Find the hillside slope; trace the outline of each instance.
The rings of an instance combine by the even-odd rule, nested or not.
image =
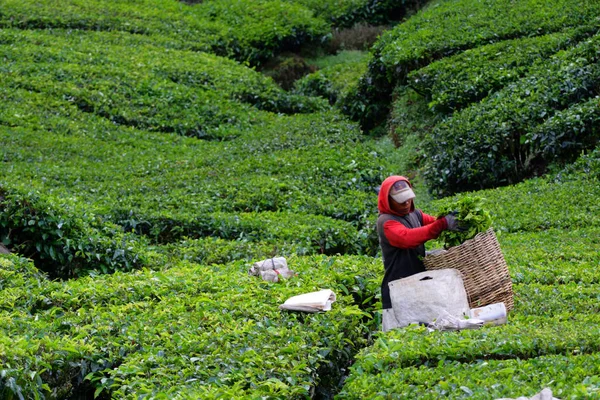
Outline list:
[[[516,396],[551,387],[560,398],[598,398],[597,286],[600,158],[595,151],[563,170],[508,187],[449,179],[455,175],[421,161],[436,146],[449,163],[483,155],[476,147],[448,146],[451,137],[459,142],[469,134],[494,138],[488,124],[504,126],[503,115],[510,115],[532,146],[567,162],[595,144],[597,109],[597,3],[560,1],[552,9],[538,1],[519,1],[510,11],[505,1],[440,1],[391,30],[375,46],[366,75],[356,83],[348,82],[364,71],[365,59],[308,77],[288,93],[253,68],[274,55],[326,40],[332,28],[360,21],[385,22],[414,2],[344,0],[317,2],[310,0],[206,1],[193,6],[174,1],[0,1],[0,240],[15,254],[0,257],[0,398],[235,399],[414,398]],[[386,176],[401,173],[415,175],[417,206],[434,215],[452,199],[429,201],[426,184],[440,195],[487,186],[491,188],[473,194],[485,197],[509,265],[517,297],[509,326],[470,332],[429,335],[419,329],[380,334],[379,288],[382,271],[375,229],[377,187]],[[402,138],[399,129],[392,132],[406,146],[396,151],[387,140],[375,140],[337,109],[352,103],[363,123],[383,109],[397,126],[420,127]],[[278,308],[288,297],[325,288],[338,295],[331,312],[315,314],[287,313]],[[253,261],[284,255],[295,275],[281,282],[265,282],[247,273]],[[397,68],[409,41],[422,64],[409,64],[411,72]],[[501,108],[518,98],[535,118]],[[452,81],[453,67],[473,63],[459,82]],[[506,66],[497,55],[503,51],[513,54]],[[419,174],[424,164],[429,166],[427,183]],[[473,122],[470,117],[485,112],[490,117]],[[457,24],[461,26],[457,38],[447,33]],[[468,173],[485,175],[485,169],[472,167]],[[507,376],[515,376],[519,384],[505,385]],[[506,30],[500,38],[491,27]],[[554,82],[545,92],[542,82]],[[373,103],[372,93],[384,93]]]

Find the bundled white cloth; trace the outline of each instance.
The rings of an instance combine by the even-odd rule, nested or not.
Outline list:
[[[473,318],[469,319],[458,318],[444,311],[439,317],[435,319],[433,323],[428,326],[431,330],[438,330],[442,331],[449,330],[476,329],[482,327],[485,321],[480,319]]]
[[[295,275],[295,272],[289,269],[285,257],[277,257],[256,262],[248,271],[248,275],[259,276],[265,281],[278,282],[283,278],[287,279]]]
[[[283,310],[300,311],[309,312],[313,313],[323,311],[330,311],[332,303],[336,301],[336,296],[334,292],[328,289],[324,289],[316,292],[312,292],[294,296],[286,300],[279,308]]]
[[[519,397],[516,399],[512,399],[508,398],[496,399],[499,400],[560,400],[560,399],[553,397],[552,392],[550,389],[546,388],[539,393],[530,398],[524,397],[526,396]]]
[[[469,314],[471,318],[475,318],[480,319],[484,321],[485,325],[499,325],[507,323],[507,312],[505,304],[502,302],[480,307],[471,309]]]

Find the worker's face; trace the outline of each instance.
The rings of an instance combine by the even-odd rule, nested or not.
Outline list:
[[[390,208],[397,214],[403,216],[409,214],[412,207],[413,199],[408,200],[408,201],[401,203],[396,202],[393,198],[389,197]]]

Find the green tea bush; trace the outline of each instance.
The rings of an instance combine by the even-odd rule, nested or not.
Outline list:
[[[600,188],[597,181],[591,176],[579,173],[566,182],[556,181],[550,176],[528,180],[517,185],[481,191],[476,193],[487,199],[487,206],[493,220],[493,225],[497,231],[508,232],[516,232],[521,231],[532,232],[543,231],[551,228],[569,230],[575,230],[583,227],[590,228],[597,228],[600,224],[600,220],[597,216],[600,208],[596,200],[600,194]]]
[[[38,300],[37,305],[21,304],[20,309],[28,311],[19,318],[0,295],[0,317],[13,322],[2,325],[3,337],[13,340],[11,348],[3,338],[4,354],[12,360],[3,377],[13,383],[3,387],[8,397],[20,393],[31,398],[36,393],[48,396],[52,390],[77,391],[78,385],[87,385],[98,394],[129,399],[143,394],[153,397],[186,397],[201,392],[214,399],[224,392],[236,393],[242,397],[264,396],[294,398],[303,398],[312,394],[331,395],[352,355],[365,341],[363,336],[374,321],[370,313],[378,305],[373,295],[379,285],[380,260],[364,257],[289,257],[288,263],[299,275],[282,283],[268,283],[247,274],[247,266],[240,262],[210,267],[180,261],[165,271],[149,270],[83,278],[66,282],[47,282],[30,291]],[[280,311],[277,306],[291,295],[330,287],[339,296],[330,313],[304,314]],[[68,382],[53,381],[51,377],[68,376],[74,379]],[[35,338],[27,342],[17,339],[24,334]],[[363,299],[359,308],[355,303],[355,299]],[[37,352],[38,345],[46,352]]]
[[[559,285],[556,284],[546,285],[535,283],[524,285],[519,284],[514,286],[515,294],[515,308],[519,310],[519,314],[529,316],[537,316],[541,315],[550,316],[556,316],[562,314],[576,315],[577,314],[592,314],[597,313],[600,308],[597,302],[597,294],[598,284],[583,285],[572,282]]]
[[[208,265],[215,264],[223,264],[239,260],[265,259],[277,256],[288,256],[296,253],[297,248],[294,244],[285,246],[274,244],[245,240],[226,240],[214,237],[207,237],[198,239],[184,238],[180,242],[170,243],[157,250],[178,259],[188,260],[195,263]]]
[[[572,106],[566,109],[557,112],[527,134],[527,143],[534,148],[534,152],[541,154],[546,162],[559,161],[567,162],[580,155],[582,151],[594,148],[600,139],[598,128],[600,119],[600,97],[596,96],[589,100]]]
[[[0,290],[2,294],[2,300],[0,300],[0,310],[8,312],[16,311],[21,315],[20,313],[28,312],[38,304],[38,298],[36,293],[41,288],[49,284],[47,276],[39,271],[29,260],[17,255],[3,255],[0,259]],[[8,321],[7,324],[2,326],[8,326]],[[11,324],[15,321],[10,321]]]
[[[432,369],[452,362],[475,363],[485,360],[524,359],[557,354],[571,355],[596,353],[600,348],[600,344],[597,339],[597,316],[593,315],[570,316],[566,313],[556,317],[543,317],[521,316],[510,318],[510,323],[496,327],[484,327],[480,330],[466,330],[453,332],[429,331],[425,328],[414,325],[400,330],[393,330],[385,335],[379,334],[371,348],[364,350],[360,357],[360,370],[354,369],[361,374],[376,375],[380,373],[389,373],[396,369],[425,366]]]
[[[271,80],[254,71],[229,60],[203,53],[174,50],[167,51],[149,44],[134,47],[120,44],[100,44],[96,37],[84,33],[60,36],[53,34],[25,34],[14,31],[8,31],[3,34],[8,43],[0,47],[0,54],[6,61],[5,71],[11,75],[5,84],[65,99],[84,111],[97,114],[115,123],[153,131],[170,132],[206,139],[225,139],[246,128],[264,114],[254,109],[290,113],[323,110],[327,106],[317,99],[291,95],[283,91]]]
[[[600,254],[598,250],[600,246],[600,229],[596,227],[575,227],[564,230],[553,228],[537,232],[521,232],[509,233],[503,232],[499,237],[500,244],[510,271],[513,283],[525,284],[538,283],[548,285],[560,284],[573,282],[581,284],[598,284],[600,277],[596,272],[596,266],[600,261]]]
[[[358,232],[352,224],[322,216],[299,213],[267,212],[260,213],[214,213],[197,217],[191,216],[181,216],[175,219],[167,215],[157,215],[145,214],[144,219],[145,224],[139,224],[136,229],[137,233],[146,235],[158,242],[170,242],[182,236],[195,238],[200,237],[218,237],[231,240],[245,240],[266,242],[274,246],[285,248],[291,246],[296,247],[299,254],[310,254],[314,253],[327,254],[355,254],[359,252],[361,243],[357,242]],[[124,221],[119,221],[129,230]]]
[[[29,260],[15,255],[1,255],[0,262],[0,397],[8,399],[19,398],[43,398],[53,392],[55,397],[65,397],[74,393],[73,386],[82,384],[83,380],[77,373],[86,354],[94,354],[93,347],[74,337],[64,338],[57,328],[60,322],[36,321],[31,318],[30,310],[36,307],[39,293],[47,287],[53,285],[46,277],[37,270]]]
[[[428,99],[430,108],[436,112],[446,113],[463,108],[472,103],[478,102],[490,94],[525,75],[533,64],[540,59],[545,59],[559,51],[571,46],[588,32],[574,29],[542,36],[520,38],[503,41],[467,50],[454,56],[446,57],[432,63],[423,68],[409,73],[407,77],[408,84],[416,91]]]
[[[505,40],[529,35],[532,31],[539,35],[560,31],[572,27],[580,27],[587,24],[596,24],[595,17],[598,10],[598,4],[576,2],[567,0],[550,4],[536,0],[511,3],[503,0],[472,1],[445,1],[434,7],[427,8],[403,24],[385,34],[374,50],[381,55],[382,59],[376,60],[387,66],[396,66],[395,71],[388,71],[392,74],[406,74],[416,66],[426,64],[437,58],[493,41]]]
[[[427,178],[433,192],[440,196],[458,191],[478,189],[512,183],[532,175],[544,166],[542,150],[558,150],[561,146],[559,137],[554,143],[550,126],[572,120],[566,115],[557,115],[555,123],[549,123],[547,134],[539,134],[548,140],[546,149],[538,148],[528,142],[528,135],[555,113],[587,100],[598,93],[600,81],[600,70],[597,65],[598,53],[597,49],[598,35],[573,48],[556,54],[553,58],[532,68],[527,76],[499,91],[480,103],[467,108],[456,114],[451,118],[436,126],[426,145],[430,155],[426,169]],[[596,103],[592,102],[589,106],[582,106],[588,113],[581,116],[589,130],[578,134],[577,141],[581,144],[572,146],[578,148],[590,142],[595,143],[594,131],[589,123],[594,120],[594,109]],[[567,133],[568,137],[575,139],[575,135]]]
[[[544,360],[561,359],[561,365],[577,365],[579,358],[596,359],[599,352],[597,310],[595,300],[597,289],[596,285],[569,284],[565,285],[531,285],[515,285],[515,310],[509,316],[507,325],[454,332],[430,332],[423,327],[410,327],[381,334],[372,347],[363,350],[358,356],[339,398],[375,398],[393,393],[399,397],[429,398],[435,393],[452,398],[462,398],[466,390],[453,385],[460,382],[471,391],[476,398],[488,398],[489,393],[479,392],[479,386],[484,385],[486,390],[502,390],[493,396],[518,396],[523,387],[504,386],[506,380],[503,376],[508,367],[518,382],[522,379],[530,383],[533,376],[540,378],[539,384],[549,385],[555,394],[562,389],[565,397],[594,393],[583,389],[587,374],[579,375],[574,369],[560,374],[563,380],[549,382],[551,374],[557,372]],[[528,375],[529,368],[535,364],[537,373]],[[532,393],[538,392],[543,387],[529,386]]]
[[[83,370],[103,362],[98,356],[94,359],[96,348],[80,340],[73,338],[65,338],[58,334],[44,334],[34,338],[26,336],[9,335],[3,330],[0,340],[0,360],[2,364],[0,383],[0,396],[5,399],[28,398],[67,398],[71,396],[86,393],[84,378],[80,372],[83,367]],[[15,314],[2,316],[10,319],[25,318]]]
[[[245,1],[234,0],[222,1],[206,1],[198,8],[201,16],[209,20],[216,20],[226,26],[225,33],[212,48],[218,54],[256,64],[274,56],[278,53],[297,50],[301,45],[308,43],[320,43],[329,32],[329,25],[325,20],[315,17],[313,11],[295,2],[291,2],[275,0]]]
[[[106,272],[117,270],[130,270],[144,263],[142,248],[146,245],[145,239],[126,233],[118,226],[103,221],[76,203],[68,199],[61,199],[51,196],[43,196],[34,192],[27,192],[24,188],[9,190],[0,186],[0,239],[3,243],[12,245],[19,253],[34,256],[42,268],[54,277],[70,277],[79,275],[88,269],[96,269]]]
[[[91,204],[95,214],[108,223],[120,225],[124,231],[143,233],[162,243],[186,237],[198,238],[204,235],[220,235],[224,239],[268,242],[270,246],[289,247],[299,243],[303,253],[348,251],[352,253],[376,251],[370,218],[374,212],[376,195],[373,190],[387,174],[385,162],[372,145],[365,143],[357,126],[332,113],[307,114],[290,117],[268,114],[260,125],[227,142],[207,142],[165,133],[158,134],[113,124],[105,118],[82,111],[67,101],[28,91],[4,89],[6,101],[0,106],[0,122],[24,127],[0,128],[3,146],[0,153],[3,160],[11,165],[11,173],[3,176],[2,181],[9,188],[24,180],[30,180],[32,186],[41,193],[49,189],[57,197],[76,197],[78,202]],[[302,227],[295,230],[295,212]],[[260,225],[268,220],[271,224],[265,228]]]
[[[0,290],[6,291],[12,288],[16,288],[28,290],[40,286],[45,283],[47,278],[31,263],[26,259],[17,255],[3,255],[0,259]]]
[[[465,398],[480,399],[533,396],[546,387],[550,388],[554,396],[572,396],[576,398],[596,398],[600,391],[600,381],[596,378],[599,372],[598,365],[600,358],[597,354],[576,356],[553,355],[527,359],[493,360],[489,361],[481,360],[475,363],[441,362],[439,368],[416,367],[396,369],[373,376],[368,374],[352,377],[337,398],[342,399],[358,399],[370,397],[378,399],[391,398],[405,398],[422,399],[439,398],[458,399]]]
[[[395,28],[385,33],[372,49],[373,56],[366,74],[360,80],[356,90],[347,100],[344,105],[344,112],[360,122],[363,127],[370,129],[384,120],[391,102],[391,93],[396,85],[406,83],[406,78],[409,73],[424,67],[434,61],[466,50],[496,42],[524,37],[539,36],[562,31],[571,28],[589,26],[591,30],[598,25],[595,17],[599,9],[597,4],[567,0],[550,3],[537,0],[521,1],[517,3],[506,0],[486,0],[474,1],[457,0],[441,2],[432,7],[426,8]]]
[[[391,22],[400,20],[405,14],[407,9],[416,7],[420,5],[421,1],[410,0],[398,2],[387,0],[382,1],[370,0],[341,0],[329,1],[307,0],[291,0],[294,2],[302,5],[309,9],[314,11],[315,15],[329,21],[336,27],[350,27],[357,23],[364,22],[376,25],[387,24]]]
[[[299,80],[295,84],[295,92],[307,96],[320,96],[328,100],[331,105],[337,104],[338,100],[346,96],[351,87],[355,84],[356,80],[366,71],[366,61],[359,61],[349,63],[339,64],[328,68],[322,69]]]
[[[194,6],[188,6],[174,0],[149,1],[145,0],[136,2],[102,0],[91,3],[75,0],[60,3],[52,2],[41,4],[31,1],[11,1],[4,2],[0,22],[0,26],[7,28],[32,29],[55,29],[101,31],[120,31],[151,36],[163,36],[166,41],[179,48],[204,51],[256,64],[283,50],[291,50],[308,41],[318,40],[328,33],[329,25],[325,20],[314,18],[311,11],[297,4],[276,0],[249,1],[245,0],[206,1]]]
[[[600,148],[596,147],[592,152],[582,154],[573,164],[568,165],[558,174],[557,178],[559,181],[568,180],[572,180],[573,176],[577,176],[577,172],[582,173],[596,180],[600,179]]]

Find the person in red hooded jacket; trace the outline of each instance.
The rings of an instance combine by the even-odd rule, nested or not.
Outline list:
[[[425,271],[422,259],[425,255],[425,242],[438,237],[444,229],[459,230],[458,224],[455,217],[451,214],[441,218],[436,218],[414,208],[414,201],[415,195],[408,179],[402,176],[390,176],[384,180],[379,190],[378,199],[379,216],[377,222],[377,228],[385,272],[381,286],[383,313],[382,330],[386,331],[397,326],[390,299],[388,283],[392,281]]]

